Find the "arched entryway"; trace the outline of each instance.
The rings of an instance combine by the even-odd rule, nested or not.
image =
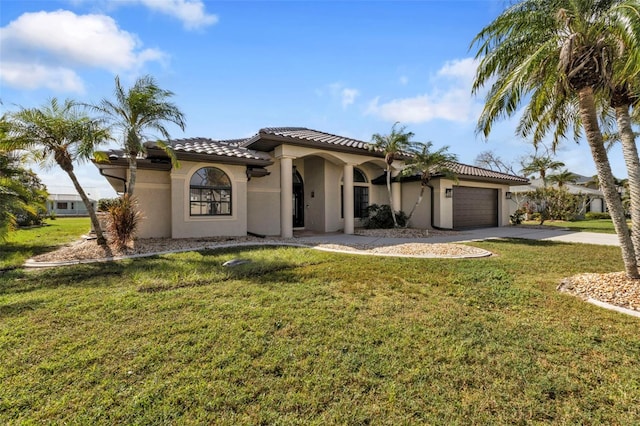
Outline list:
[[[292,182],[293,190],[293,228],[300,228],[304,227],[304,186],[302,177],[295,167],[293,170]]]

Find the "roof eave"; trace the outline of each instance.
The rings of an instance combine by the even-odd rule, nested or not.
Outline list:
[[[273,151],[278,146],[285,144],[304,147],[318,148],[323,150],[365,155],[384,158],[384,154],[376,151],[372,151],[368,149],[326,143],[317,141],[286,136],[283,136],[261,133],[246,142],[244,146],[251,149],[267,152]]]
[[[213,162],[226,164],[241,165],[256,166],[265,167],[273,164],[273,160],[250,158],[243,158],[239,157],[223,156],[212,154],[189,152],[185,151],[173,150],[174,154],[179,161],[190,161]],[[147,150],[147,157],[160,158],[169,158],[165,152],[161,149],[152,148]]]

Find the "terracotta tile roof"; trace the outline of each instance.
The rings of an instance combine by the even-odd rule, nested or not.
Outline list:
[[[529,179],[522,177],[503,173],[468,165],[456,162],[450,163],[449,168],[461,179],[491,182],[507,183],[512,185],[525,184],[529,184]],[[395,176],[392,181],[397,181],[407,182],[420,180],[421,174],[417,173],[410,176]],[[386,184],[386,172],[371,181],[373,184],[380,185]],[[442,175],[435,173],[432,178],[442,177]]]
[[[287,143],[312,146],[321,148],[360,153],[366,151],[369,155],[380,156],[381,152],[370,152],[371,143],[369,143],[351,138],[340,136],[302,127],[270,127],[261,129],[258,133],[250,138],[242,139],[216,140],[200,137],[196,138],[174,139],[169,142],[179,159],[183,155],[192,157],[205,156],[226,158],[230,161],[246,164],[259,164],[263,165],[274,163],[267,151],[283,143]],[[529,179],[455,162],[451,164],[451,169],[459,176],[483,181],[506,182],[513,184],[529,184]],[[151,143],[147,146],[152,149],[155,144]],[[412,178],[402,178],[407,181]],[[411,154],[405,153],[407,157]]]
[[[330,145],[336,145],[359,148],[369,150],[369,143],[354,139],[327,133],[305,128],[287,127],[281,128],[269,128],[261,129],[261,133],[269,134],[306,140],[329,144]]]
[[[461,176],[475,177],[480,178],[489,179],[508,180],[514,182],[528,183],[529,181],[527,178],[508,174],[481,168],[460,163],[453,163],[450,167],[455,173]]]
[[[170,145],[177,153],[180,152],[211,155],[222,157],[232,157],[242,159],[258,160],[267,161],[271,161],[271,157],[266,153],[249,149],[240,144],[247,139],[242,139],[222,140],[220,141],[207,138],[188,138],[184,139],[175,139],[170,141]]]
[[[319,147],[325,146],[329,149],[333,149],[354,151],[370,151],[370,144],[366,142],[355,139],[323,132],[302,127],[271,127],[260,129],[258,133],[241,144],[246,147],[253,147],[256,149],[271,149],[276,144],[267,142],[276,139],[285,143],[288,141],[293,144],[308,145]]]

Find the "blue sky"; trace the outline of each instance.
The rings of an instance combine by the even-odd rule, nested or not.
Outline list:
[[[299,126],[369,141],[373,133],[388,133],[396,120],[415,133],[415,141],[432,141],[436,148],[447,144],[463,163],[472,164],[479,152],[492,150],[505,160],[514,160],[533,152],[530,144],[514,135],[516,119],[498,123],[487,141],[475,133],[476,120],[482,107],[482,96],[472,97],[470,89],[475,70],[474,51],[469,49],[472,38],[507,6],[507,1],[481,0],[453,1],[293,1],[97,0],[35,1],[3,0],[0,6],[0,96],[4,110],[42,105],[49,97],[70,98],[91,103],[112,95],[115,74],[128,86],[140,75],[151,74],[162,87],[175,92],[174,101],[187,116],[186,132],[170,126],[172,137],[208,137],[216,139],[247,137],[266,126]],[[586,142],[566,141],[556,156],[573,172],[588,175],[596,174]],[[92,164],[77,167],[79,178],[95,199],[115,195]],[[71,182],[63,172],[53,169],[38,172],[51,193],[72,192]],[[610,154],[615,176],[626,177],[618,146]]]

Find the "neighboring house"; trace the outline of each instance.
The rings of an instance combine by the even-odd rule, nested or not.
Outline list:
[[[575,183],[577,184],[565,184],[563,187],[567,189],[569,193],[576,195],[585,195],[585,201],[582,209],[582,213],[595,212],[606,212],[603,194],[601,190],[586,187],[584,184]],[[510,188],[510,204],[509,209],[511,215],[526,202],[526,193],[544,187],[543,179],[532,179],[528,185],[517,185]],[[552,185],[548,183],[547,186],[552,186],[557,188],[557,185]]]
[[[180,139],[169,142],[180,164],[179,168],[173,167],[167,155],[153,143],[147,143],[147,156],[138,160],[136,194],[144,219],[138,232],[139,237],[170,237],[174,238],[245,235],[249,233],[263,235],[291,237],[295,228],[321,232],[337,232],[353,233],[368,205],[389,203],[384,176],[385,163],[383,153],[370,150],[371,145],[365,142],[304,128],[264,128],[251,138],[219,141],[203,138]],[[457,184],[441,176],[432,178],[433,196],[427,189],[423,202],[414,214],[411,226],[419,228],[439,227],[444,229],[505,225],[509,224],[509,207],[505,197],[510,185],[527,183],[528,179],[456,163],[454,167],[459,179]],[[95,164],[117,192],[124,192],[128,178],[127,160],[121,151],[109,151],[109,162]],[[394,180],[392,186],[395,210],[410,211],[420,191],[420,181],[415,179]],[[395,161],[393,176],[397,176],[404,165],[402,161]]]
[[[86,207],[80,196],[76,194],[50,194],[47,200],[47,215],[64,216],[88,216],[88,212]],[[95,200],[90,200],[95,210],[96,204]]]

